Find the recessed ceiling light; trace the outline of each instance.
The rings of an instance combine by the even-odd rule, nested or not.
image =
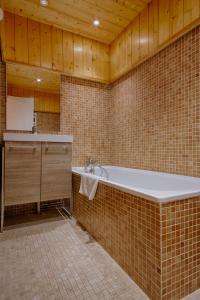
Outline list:
[[[94,19],[96,20],[93,20],[93,25],[97,27],[100,25],[100,21],[98,19]]]
[[[83,47],[77,46],[74,48],[75,52],[82,52],[83,49],[81,48]]]
[[[40,5],[44,6],[48,6],[48,0],[40,0]]]
[[[38,83],[42,82],[42,79],[41,78],[37,78],[36,80]]]

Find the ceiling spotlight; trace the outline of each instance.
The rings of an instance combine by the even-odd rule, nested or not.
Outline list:
[[[45,7],[48,6],[48,0],[40,0],[40,5]]]
[[[93,20],[93,25],[97,27],[100,25],[100,21],[98,19],[94,19],[96,20]]]
[[[37,78],[36,80],[38,83],[42,82],[42,79],[41,78]]]

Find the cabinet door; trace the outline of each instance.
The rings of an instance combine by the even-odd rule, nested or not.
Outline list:
[[[11,205],[27,203],[40,202],[40,183],[41,161],[41,143],[35,142],[6,142],[5,145],[5,205]]]
[[[42,165],[41,188],[41,201],[53,200],[58,199],[62,199],[71,197],[71,143],[52,143],[42,143]]]

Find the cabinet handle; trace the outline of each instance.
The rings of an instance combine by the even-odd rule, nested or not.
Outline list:
[[[36,146],[9,146],[9,151],[20,150],[25,151],[23,150],[27,151],[26,150],[34,152],[36,151]]]
[[[66,146],[62,146],[64,147],[57,149],[59,148],[50,148],[50,150],[48,146],[45,146],[45,152],[54,153],[60,153],[59,149],[60,150],[65,150],[63,151],[67,153],[68,151],[68,147]]]

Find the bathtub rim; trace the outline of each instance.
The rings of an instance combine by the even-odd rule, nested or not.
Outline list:
[[[111,187],[138,197],[158,203],[166,203],[175,201],[179,201],[200,196],[200,189],[199,187],[199,191],[190,192],[186,192],[183,194],[164,196],[160,195],[159,197],[154,195],[148,194],[145,193],[137,190],[137,189],[129,187],[129,186],[114,182],[100,177],[96,175],[93,176],[100,178],[98,183],[101,183]],[[195,181],[200,183],[200,177],[195,177],[183,175],[174,174],[162,172],[147,170],[132,168],[121,167],[119,166],[104,165],[103,167],[106,167],[114,169],[116,168],[119,169],[125,169],[130,171],[133,170],[137,171],[141,174],[147,173],[149,174],[153,174],[158,173],[159,175],[163,175],[167,177],[171,177],[172,176],[180,179],[181,178],[187,178],[188,180]],[[82,172],[79,170],[85,168],[83,167],[72,167],[72,173],[81,176]]]

